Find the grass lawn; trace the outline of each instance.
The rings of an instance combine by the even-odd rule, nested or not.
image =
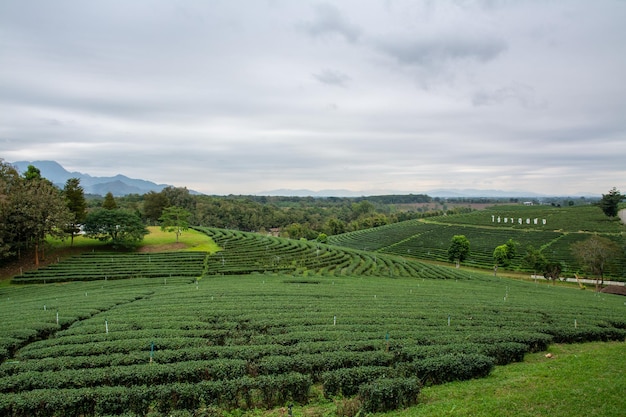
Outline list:
[[[207,235],[190,229],[181,233],[177,244],[175,233],[163,231],[157,226],[152,226],[147,228],[150,233],[144,237],[140,250],[146,250],[148,247],[152,251],[183,250],[202,251],[213,253],[219,250],[219,246]]]
[[[560,344],[552,345],[547,352],[527,354],[524,362],[497,367],[488,378],[424,388],[420,396],[420,404],[410,409],[384,414],[389,417],[456,416],[514,416],[518,417],[557,416],[579,417],[600,416],[626,416],[626,342],[612,342],[610,343]],[[545,358],[546,353],[552,353],[552,358]]]

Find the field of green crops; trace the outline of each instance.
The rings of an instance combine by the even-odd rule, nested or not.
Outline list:
[[[444,262],[448,262],[447,251],[453,235],[465,235],[470,242],[470,255],[463,265],[488,269],[493,267],[493,252],[496,246],[504,244],[509,238],[519,243],[518,256],[512,260],[510,269],[523,272],[522,259],[525,248],[529,245],[541,250],[548,260],[562,263],[564,276],[572,277],[576,273],[584,275],[583,268],[570,249],[573,243],[586,239],[595,233],[615,241],[622,250],[621,256],[609,261],[605,275],[607,279],[626,281],[626,229],[620,221],[607,218],[597,207],[591,206],[560,207],[511,205],[456,215],[442,216],[421,220],[412,220],[371,229],[357,231],[329,237],[329,242],[339,246],[371,251],[381,254],[390,254],[413,258]]]
[[[431,265],[392,255],[218,229],[200,228],[222,248],[217,253],[191,252],[114,254],[105,252],[88,253],[13,279],[14,285],[0,288],[0,416],[50,416],[167,415],[184,410],[222,416],[230,410],[263,409],[306,403],[317,394],[328,400],[358,396],[362,410],[375,413],[405,407],[417,403],[423,386],[487,376],[495,366],[523,360],[525,353],[545,350],[552,342],[623,341],[626,336],[626,307],[623,297],[492,277],[484,274]]]

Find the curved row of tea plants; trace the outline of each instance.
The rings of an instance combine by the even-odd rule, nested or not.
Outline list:
[[[114,415],[132,412],[137,415],[212,407],[222,409],[284,406],[290,402],[307,403],[313,385],[320,386],[326,397],[361,395],[365,411],[382,411],[415,403],[421,385],[486,376],[494,365],[523,360],[525,352],[543,350],[553,341],[624,340],[626,329],[623,300],[617,296],[498,279],[440,267],[439,274],[448,270],[467,279],[384,278],[373,276],[312,276],[304,279],[282,274],[206,275],[198,281],[183,279],[162,280],[148,279],[80,282],[2,288],[0,312],[6,318],[1,329],[19,324],[21,315],[36,317],[51,327],[51,337],[21,345],[0,366],[0,414],[8,416]],[[67,319],[57,325],[43,302]],[[74,314],[62,313],[74,302]]]
[[[354,275],[401,277],[466,279],[468,275],[416,261],[394,256],[344,248],[312,242],[265,236],[254,233],[212,228],[199,227],[195,230],[204,232],[220,246],[221,250],[207,257],[205,273],[209,275],[219,274],[226,275],[257,273],[282,273],[302,276],[313,275],[337,276]]]
[[[583,267],[571,251],[571,244],[590,238],[591,233],[586,231],[570,231],[554,230],[542,225],[540,221],[535,226],[534,218],[526,217],[520,226],[517,221],[493,225],[490,209],[478,212],[431,218],[427,220],[414,220],[328,237],[331,244],[357,249],[365,249],[379,253],[399,255],[405,257],[448,262],[447,250],[454,235],[465,235],[470,242],[470,253],[464,264],[470,266],[489,269],[493,267],[493,250],[511,239],[519,243],[517,256],[513,259],[509,268],[515,270],[526,270],[522,263],[522,257],[528,244],[539,250],[551,261],[561,262],[564,275],[572,276],[577,273],[582,275]],[[609,260],[605,272],[605,277],[617,280],[626,280],[626,243],[623,230],[616,232],[619,222],[601,219],[602,213],[595,215],[595,222],[590,221],[584,224],[600,224],[604,221],[611,224],[600,229],[610,229],[613,233],[605,233],[601,235],[614,241],[622,251],[622,255]],[[501,210],[506,216],[539,215],[544,209],[538,209],[516,206],[510,209],[497,206],[493,211]],[[575,213],[586,213],[589,217],[594,214],[579,210]],[[530,224],[525,223],[526,218],[530,219]]]

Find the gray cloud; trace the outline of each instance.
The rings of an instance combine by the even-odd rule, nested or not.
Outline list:
[[[607,0],[559,2],[477,2],[397,0],[379,3],[345,0],[335,3],[231,0],[227,2],[141,0],[131,3],[114,0],[105,3],[33,0],[29,2],[0,2],[0,157],[9,161],[55,159],[71,170],[97,175],[121,174],[192,188],[209,193],[246,193],[282,188],[422,191],[441,187],[521,189],[546,193],[603,192],[615,186],[625,191],[626,127],[626,86],[621,81],[626,70],[626,3]]]
[[[344,87],[350,81],[350,77],[342,72],[330,69],[325,69],[320,72],[313,74],[314,78],[322,83],[330,85],[339,86]]]
[[[307,33],[315,37],[330,35],[336,35],[352,43],[357,42],[361,34],[361,29],[348,21],[337,7],[328,3],[321,3],[314,6],[315,15],[313,19],[300,23],[299,27]]]
[[[506,50],[506,43],[493,39],[472,39],[453,36],[429,39],[388,39],[378,42],[378,49],[382,52],[405,65],[417,65],[427,67],[433,66],[437,67],[450,61],[465,60],[472,60],[480,62],[486,62],[494,59]]]

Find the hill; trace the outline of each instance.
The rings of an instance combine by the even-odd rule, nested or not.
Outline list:
[[[65,168],[55,161],[19,161],[12,164],[21,172],[26,171],[29,165],[33,165],[41,171],[42,176],[53,182],[56,185],[62,188],[68,178],[76,178],[80,179],[81,185],[87,194],[106,195],[109,191],[115,196],[121,196],[131,194],[144,194],[151,191],[158,192],[167,187],[167,184],[157,184],[153,182],[141,179],[134,179],[120,174],[110,177],[101,177],[93,176],[84,173],[67,171]]]
[[[623,249],[620,257],[610,260],[605,276],[617,280],[626,281],[626,247],[624,236],[626,229],[620,221],[607,218],[597,207],[591,205],[568,207],[506,205],[468,213],[411,220],[370,229],[355,231],[329,237],[329,242],[335,245],[426,260],[448,262],[447,251],[453,235],[465,235],[470,241],[470,255],[463,265],[487,269],[493,268],[493,250],[510,239],[519,243],[518,254],[513,260],[510,269],[523,271],[522,258],[526,247],[530,245],[539,250],[551,261],[558,261],[563,265],[563,274],[572,278],[574,273],[581,273],[582,267],[569,248],[572,244],[598,234],[616,242]]]

